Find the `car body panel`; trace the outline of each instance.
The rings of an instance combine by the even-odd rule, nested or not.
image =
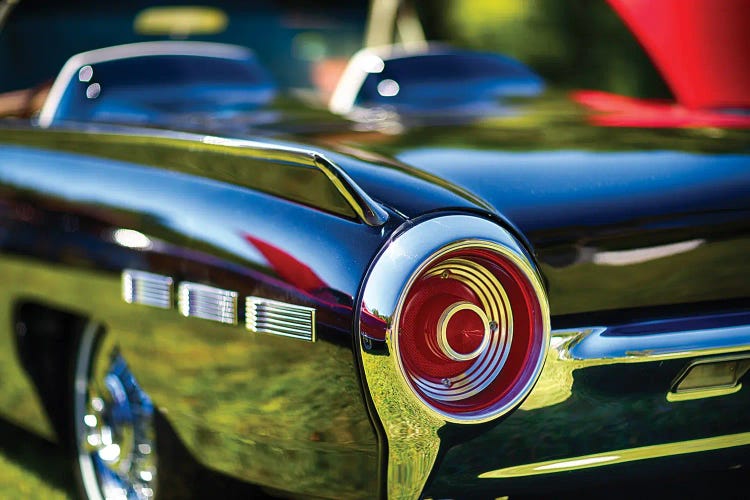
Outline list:
[[[625,109],[627,116],[651,109],[645,121],[617,120],[621,100],[543,90],[543,82],[532,75],[524,91],[534,99],[509,98],[482,104],[437,90],[446,107],[434,110],[424,100],[398,110],[376,101],[365,113],[340,116],[286,94],[248,113],[183,110],[159,118],[123,114],[123,126],[48,120],[2,123],[0,133],[0,314],[9,329],[0,338],[0,415],[20,425],[64,442],[35,376],[24,363],[25,324],[14,316],[25,305],[71,313],[108,332],[143,390],[194,458],[207,468],[290,495],[339,498],[500,496],[521,493],[550,494],[618,482],[631,485],[747,468],[750,446],[749,391],[741,386],[750,358],[750,196],[750,141],[745,110],[639,106]],[[392,319],[364,305],[372,275],[391,276],[379,257],[399,253],[398,238],[449,218],[464,221],[464,241],[493,242],[499,233],[536,278],[544,333],[530,386],[500,417],[461,422],[432,411],[413,393],[394,358]],[[312,76],[313,61],[290,56],[316,21],[288,16],[274,5],[235,17],[226,41],[259,41],[290,50],[272,61],[276,78],[295,84]],[[299,338],[253,331],[245,301],[258,298],[312,311],[311,329]],[[98,48],[99,40],[132,41],[130,9],[123,6],[110,34],[91,30],[49,49],[49,58],[68,57],[67,51]],[[128,284],[140,271],[171,284],[166,307],[149,307],[127,295]],[[706,378],[696,390],[679,390],[696,365],[716,369],[734,365],[734,380]],[[184,291],[204,289],[232,298],[218,308],[194,312]],[[23,6],[19,29],[51,26]],[[407,282],[380,283],[395,304]],[[412,273],[427,257],[417,251],[401,257]],[[39,83],[36,66],[14,81]],[[283,34],[265,36],[263,24],[284,26]],[[375,321],[383,336],[372,339],[363,328]],[[14,62],[26,49],[12,53],[4,44],[4,59]],[[82,14],[73,25],[97,22]],[[76,83],[77,62],[66,73]]]
[[[361,496],[377,488],[378,444],[363,400],[352,346],[351,319],[352,300],[369,260],[381,243],[384,229],[223,182],[100,157],[6,144],[1,150],[4,229],[2,271],[12,284],[3,288],[4,305],[32,302],[80,314],[102,323],[116,339],[141,384],[197,459],[223,472],[280,489],[294,479],[298,491],[314,495],[334,492],[341,497]],[[164,310],[123,301],[121,273],[126,267],[169,276],[177,282],[197,282],[238,292],[240,297],[258,296],[316,308],[316,341],[311,343],[280,336],[250,333],[243,324],[225,325],[198,318],[183,318],[175,308]],[[9,373],[3,379],[2,413],[21,424],[44,430],[39,414],[19,408],[16,399],[23,388],[13,389],[19,371],[13,348],[5,347],[2,364]],[[140,233],[148,243],[131,248],[116,232],[123,229]],[[269,251],[284,248],[287,270]],[[140,161],[148,163],[146,146]]]
[[[307,478],[297,489],[314,495],[338,485],[337,496],[360,496],[376,487],[379,459],[377,441],[360,393],[351,329],[353,301],[371,259],[405,219],[435,212],[458,211],[490,218],[514,232],[537,262],[547,283],[554,329],[626,325],[677,314],[683,304],[704,315],[744,308],[749,271],[742,258],[750,245],[747,234],[747,155],[725,153],[703,154],[670,150],[610,152],[580,150],[524,153],[440,148],[367,153],[350,146],[315,148],[390,212],[382,226],[363,224],[336,189],[319,199],[296,195],[294,186],[310,186],[308,177],[287,177],[281,191],[267,193],[253,176],[264,170],[255,159],[242,158],[238,140],[225,139],[224,166],[196,135],[177,136],[177,145],[135,143],[127,133],[118,150],[110,132],[15,130],[5,130],[2,178],[12,202],[5,207],[12,227],[25,227],[25,236],[6,240],[4,266],[8,275],[32,274],[8,292],[9,303],[24,297],[98,318],[115,334],[141,383],[195,456],[217,470],[282,490],[291,478]],[[517,412],[478,431],[445,427],[433,450],[442,477],[425,491],[435,495],[454,494],[456,484],[484,491],[523,491],[526,479],[499,477],[504,469],[553,460],[663,444],[648,428],[653,412],[686,421],[674,441],[702,440],[704,426],[713,425],[722,436],[746,433],[742,418],[710,420],[723,413],[740,414],[747,397],[743,393],[682,403],[665,402],[672,378],[697,354],[691,351],[678,360],[644,359],[615,368],[633,380],[635,395],[623,395],[623,388],[598,388],[599,372],[613,363],[585,365],[550,360],[529,399]],[[123,302],[119,272],[129,267],[251,295],[317,307],[320,341],[311,344],[279,337],[247,334],[242,325],[231,327]],[[601,414],[587,413],[593,430],[626,413],[636,435],[626,442],[616,438],[555,440],[555,446],[530,447],[539,434],[521,431],[549,425],[548,418],[567,426],[593,400],[602,406]],[[153,242],[150,249],[129,249],[117,244],[111,234],[121,227],[140,232]],[[475,463],[467,457],[476,432],[483,446],[507,450]],[[56,220],[54,246],[38,244],[41,234],[30,221]],[[328,378],[309,376],[335,370],[338,389],[349,395],[332,408]],[[713,409],[717,400],[723,412],[705,412],[706,422],[693,419],[693,408]],[[277,381],[280,392],[256,390],[266,380]],[[87,236],[81,235],[85,218],[95,223]],[[285,169],[271,161],[266,164],[281,176]],[[277,147],[300,147],[294,143],[270,141]],[[4,410],[19,419],[9,399]],[[99,146],[85,143],[97,135],[103,139]],[[171,364],[152,363],[154,353]],[[279,268],[280,262],[292,262],[292,271]],[[534,204],[521,194],[538,193]],[[143,310],[134,324],[133,307]],[[260,369],[269,359],[281,364]],[[70,217],[80,226],[69,232]],[[343,476],[360,478],[344,485]],[[273,258],[276,250],[291,258]],[[423,463],[423,477],[433,465]],[[51,283],[40,292],[38,281]],[[140,164],[123,163],[130,156]]]
[[[647,130],[620,129],[613,135],[586,123],[583,115],[564,124],[552,113],[537,117],[541,122],[525,129],[514,129],[510,119],[459,127],[408,130],[397,136],[381,135],[377,141],[369,134],[324,134],[320,140],[357,161],[329,154],[371,196],[410,218],[448,207],[471,208],[490,214],[514,229],[536,258],[549,285],[550,303],[553,316],[590,312],[748,297],[748,270],[743,259],[748,247],[750,171],[750,134],[746,131],[713,131],[667,130],[649,143]],[[565,134],[565,143],[555,137]]]

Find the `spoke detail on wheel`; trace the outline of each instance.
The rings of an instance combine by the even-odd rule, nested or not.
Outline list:
[[[78,445],[79,464],[86,494],[91,498],[146,500],[154,498],[156,487],[156,463],[153,420],[154,409],[151,400],[138,384],[124,359],[116,348],[99,347],[100,352],[91,363],[81,362],[85,355],[91,356],[95,342],[84,334],[79,357],[76,385],[76,426]]]

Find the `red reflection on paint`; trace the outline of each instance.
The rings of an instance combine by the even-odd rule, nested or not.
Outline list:
[[[571,93],[572,100],[602,114],[594,115],[588,119],[593,123],[600,126],[623,127],[705,127],[750,128],[750,115],[745,115],[697,109],[690,109],[679,104],[668,101],[655,99],[638,99],[600,91],[584,90]]]
[[[279,275],[283,280],[293,285],[297,288],[308,292],[324,288],[327,288],[327,284],[308,266],[301,262],[293,256],[276,246],[254,237],[245,233],[244,238],[250,243],[264,256],[271,266]]]
[[[351,315],[352,307],[339,303],[340,297],[336,297],[331,288],[308,266],[277,246],[247,234],[242,234],[243,238],[255,247],[269,263],[271,267],[283,280],[321,305],[325,305],[328,310],[347,316]],[[360,328],[367,336],[373,339],[384,341],[388,326],[386,320],[372,313],[364,304],[360,321]]]

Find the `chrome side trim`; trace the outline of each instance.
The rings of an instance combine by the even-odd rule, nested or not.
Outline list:
[[[736,314],[709,315],[606,327],[602,326],[554,330],[551,335],[546,365],[536,386],[519,410],[530,411],[559,404],[571,397],[576,371],[592,367],[629,363],[646,363],[677,359],[688,359],[745,352],[750,354],[750,314]],[[740,389],[730,390],[709,390],[693,392],[691,399],[724,395]],[[686,395],[676,396],[665,386],[668,401],[689,399]]]
[[[568,330],[556,330],[552,332],[552,346],[557,348],[561,360],[587,361],[596,364],[608,364],[634,362],[648,362],[657,360],[731,353],[750,349],[750,325],[698,329],[665,333],[650,333],[647,329],[642,334],[612,335],[607,327],[591,327]]]
[[[308,307],[251,296],[246,298],[246,328],[250,331],[290,337],[311,342],[315,342],[315,309]]]
[[[123,299],[128,303],[140,304],[155,307],[166,309],[171,309],[173,301],[172,297],[173,285],[173,281],[171,277],[136,270],[126,269],[122,271],[122,287]]]
[[[196,317],[233,325],[237,324],[237,306],[238,296],[237,292],[231,291],[191,282],[181,282],[178,289],[178,307],[181,314],[187,317]]]
[[[511,467],[485,472],[479,475],[479,479],[496,479],[528,476],[581,470],[596,467],[607,466],[635,461],[660,458],[744,446],[750,444],[750,432],[661,444],[621,450],[616,450],[589,455],[566,458]]]
[[[232,139],[210,136],[197,136],[185,133],[180,135],[180,139],[198,139],[204,144],[218,146],[226,146],[236,148],[241,148],[243,153],[254,157],[296,162],[306,166],[315,167],[323,173],[347,202],[361,220],[369,226],[382,226],[388,219],[388,213],[377,203],[342,169],[336,164],[318,152],[290,146],[240,139]]]
[[[331,182],[344,197],[361,220],[367,225],[376,227],[384,224],[388,219],[388,213],[378,204],[336,164],[319,154],[315,154],[316,165],[328,178]]]

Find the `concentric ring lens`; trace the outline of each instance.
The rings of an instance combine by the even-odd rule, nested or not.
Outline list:
[[[426,403],[442,413],[461,416],[491,413],[517,397],[520,391],[528,390],[528,381],[537,375],[544,341],[544,331],[542,307],[530,278],[511,257],[488,244],[462,247],[440,253],[432,257],[412,281],[403,298],[397,323],[398,329],[394,339],[402,372],[412,390]]]

